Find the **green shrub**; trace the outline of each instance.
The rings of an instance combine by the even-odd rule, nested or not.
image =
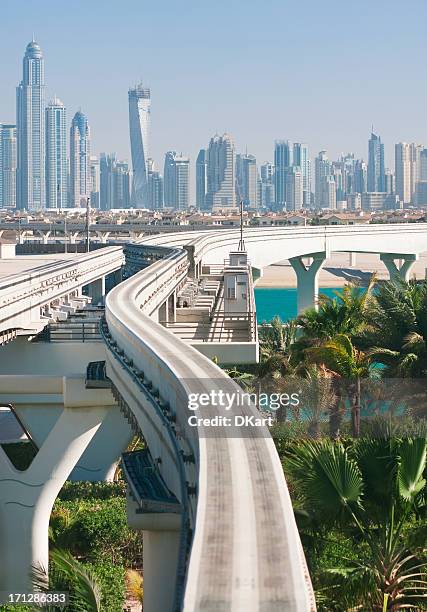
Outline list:
[[[142,564],[142,538],[140,533],[132,530],[127,526],[126,505],[126,500],[119,497],[109,499],[73,501],[57,501],[53,510],[50,523],[51,537],[56,546],[68,548],[77,556],[94,562],[107,557],[115,563],[122,563],[129,567]]]
[[[126,491],[126,483],[123,481],[113,482],[98,482],[76,481],[74,482],[68,481],[63,486],[57,498],[64,501],[83,500],[101,500],[119,497],[125,497]]]
[[[101,590],[101,606],[102,612],[122,612],[125,599],[125,593],[126,589],[125,580],[125,568],[120,565],[116,565],[109,561],[104,560],[93,564],[89,563],[84,565],[92,570],[99,586]]]

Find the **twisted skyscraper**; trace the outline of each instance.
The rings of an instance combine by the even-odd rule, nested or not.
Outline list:
[[[133,173],[132,198],[132,206],[139,208],[149,208],[148,195],[148,174],[147,161],[149,158],[149,150],[148,143],[149,137],[151,100],[150,89],[140,84],[128,91],[129,103],[129,122],[131,150]]]
[[[18,157],[17,180],[17,199],[19,209],[38,210],[45,208],[45,97],[44,74],[44,60],[40,46],[34,40],[27,45],[23,63],[23,78],[17,89],[17,151]]]

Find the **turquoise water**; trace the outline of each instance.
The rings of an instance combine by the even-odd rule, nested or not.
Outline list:
[[[296,288],[255,288],[255,297],[257,313],[257,319],[259,323],[269,321],[276,316],[279,316],[283,322],[297,316],[297,292]],[[323,288],[318,292],[332,297],[337,289],[331,288]]]

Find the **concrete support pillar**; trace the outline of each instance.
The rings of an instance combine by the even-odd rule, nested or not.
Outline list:
[[[122,282],[123,278],[122,274],[123,272],[122,268],[119,269],[112,273],[113,279],[113,286],[115,286]]]
[[[195,249],[194,245],[184,245],[183,247],[187,252],[188,259],[189,263],[188,276],[193,279],[196,278],[196,266],[194,257],[194,253]]]
[[[168,320],[169,322],[174,323],[176,322],[176,296],[175,291],[174,293],[170,295],[167,302]]]
[[[350,252],[349,255],[349,266],[352,267],[356,266],[356,262],[357,258],[356,257],[356,253],[352,252]]]
[[[158,316],[159,322],[163,324],[168,322],[168,306],[167,299],[160,307],[158,310]]]
[[[101,481],[112,482],[123,450],[127,448],[133,437],[133,432],[128,422],[120,411],[118,406],[110,406],[104,420],[89,445],[81,456],[69,477],[70,481],[87,481],[94,482]]]
[[[49,236],[50,238],[51,232],[49,231],[47,232],[41,232],[42,242],[44,245],[48,244]]]
[[[410,272],[413,266],[419,257],[417,254],[406,254],[388,253],[380,254],[380,259],[386,267],[391,281],[395,281],[399,280],[408,281],[410,277]],[[396,265],[396,260],[398,261]]]
[[[103,407],[87,408],[65,408],[53,427],[29,468],[22,472],[15,469],[2,449],[0,449],[0,557],[1,561],[0,582],[0,591],[15,592],[27,592],[32,590],[29,576],[33,565],[48,569],[48,534],[49,520],[53,504],[67,477],[95,434],[107,413]]]
[[[105,295],[105,278],[104,276],[97,279],[88,285],[88,294],[92,299],[92,303],[96,305],[100,303],[103,303]]]
[[[180,533],[177,531],[145,531],[144,529],[143,533],[144,595],[144,612],[157,612],[160,610],[172,610],[176,573]]]
[[[316,307],[316,303],[318,295],[318,276],[321,268],[327,257],[327,252],[320,252],[307,255],[306,257],[310,257],[311,261],[310,265],[305,265],[303,261],[303,256],[290,258],[289,260],[297,276],[297,306],[298,314],[300,314],[309,308]]]

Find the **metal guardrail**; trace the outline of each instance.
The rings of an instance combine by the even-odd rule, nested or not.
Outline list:
[[[99,324],[95,322],[86,323],[88,322],[83,322],[70,323],[68,322],[63,324],[57,323],[49,323],[38,335],[33,338],[33,342],[78,342],[82,343],[87,342],[102,342],[102,337],[99,330]]]

